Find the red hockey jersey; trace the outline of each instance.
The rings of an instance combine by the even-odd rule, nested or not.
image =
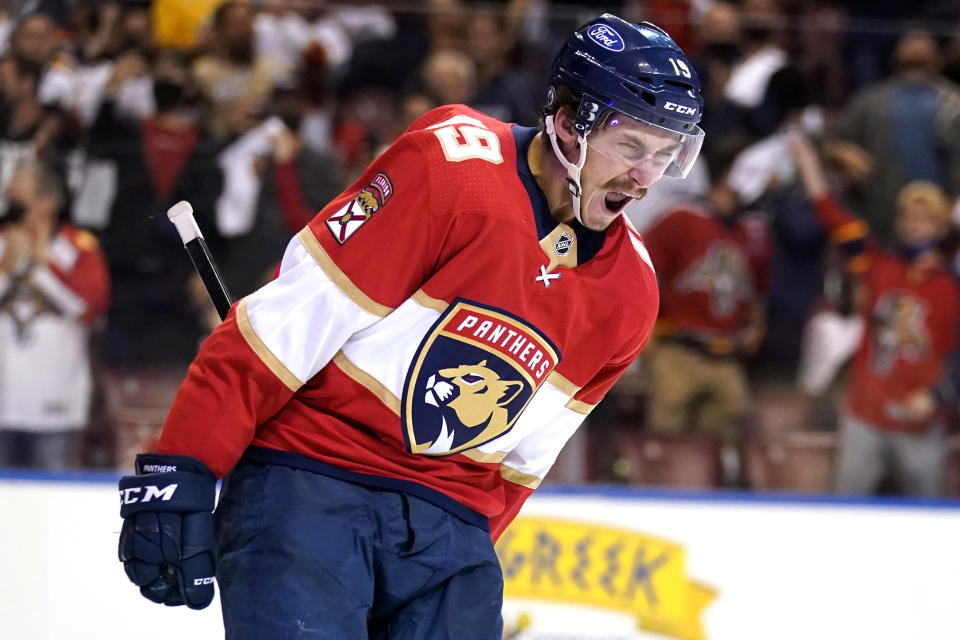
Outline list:
[[[206,462],[220,477],[230,470],[247,448],[303,455],[333,474],[380,486],[398,486],[478,517],[498,536],[546,474],[567,439],[635,357],[651,332],[658,305],[655,275],[640,237],[621,215],[603,234],[555,222],[527,164],[527,152],[536,131],[507,125],[462,106],[448,106],[427,113],[372,164],[355,184],[320,212],[289,244],[276,279],[235,305],[224,323],[205,341],[176,398],[158,444],[158,452],[192,455]]]
[[[89,345],[90,325],[104,314],[109,306],[110,290],[107,263],[97,241],[89,232],[62,223],[47,245],[48,262],[34,265],[26,255],[10,276],[0,273],[0,423],[7,427],[33,431],[58,431],[82,428],[88,420],[93,380],[90,368]],[[0,231],[0,257],[4,253],[7,240],[6,232]]]
[[[894,254],[882,251],[872,243],[866,243],[863,250],[850,261],[850,269],[860,274],[866,290],[863,312],[867,329],[854,359],[847,391],[847,403],[851,413],[881,428],[898,431],[921,430],[930,425],[910,423],[904,420],[903,402],[911,392],[934,388],[946,373],[947,360],[956,346],[958,324],[960,320],[960,297],[953,275],[941,268],[918,274],[906,260]],[[853,217],[828,195],[813,203],[820,220],[836,243],[862,243],[868,230],[863,222]]]
[[[660,318],[664,333],[678,332],[699,337],[707,343],[713,341],[732,344],[733,337],[748,321],[751,306],[762,301],[769,288],[768,276],[772,246],[766,224],[760,220],[747,218],[731,225],[725,224],[710,212],[696,205],[685,205],[669,212],[643,235],[660,279],[661,293]]]

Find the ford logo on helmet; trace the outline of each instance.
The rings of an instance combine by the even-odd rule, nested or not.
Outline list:
[[[597,24],[589,29],[587,33],[589,38],[604,48],[616,52],[624,51],[624,40],[616,30],[609,26],[604,24]]]

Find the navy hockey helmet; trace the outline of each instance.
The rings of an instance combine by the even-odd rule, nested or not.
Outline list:
[[[611,14],[605,14],[577,30],[568,40],[554,59],[549,78],[550,86],[566,85],[587,96],[600,112],[608,108],[620,111],[638,120],[680,133],[694,133],[702,115],[703,104],[699,80],[687,57],[665,31],[650,23],[632,24]],[[588,132],[602,114],[591,107],[582,105],[577,120],[578,129]]]

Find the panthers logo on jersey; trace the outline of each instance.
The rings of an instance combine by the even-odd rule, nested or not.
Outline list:
[[[410,452],[427,455],[452,455],[484,444],[508,432],[542,382],[556,366],[559,356],[553,344],[534,327],[505,312],[458,298],[435,324],[419,347],[407,376],[401,412],[405,441]]]
[[[891,292],[881,297],[874,307],[872,317],[873,351],[871,359],[871,367],[877,375],[889,374],[898,357],[910,362],[917,362],[927,353],[931,339],[925,322],[929,312],[927,304],[921,299],[906,292]]]
[[[689,266],[679,278],[676,286],[678,291],[685,293],[698,291],[708,294],[711,313],[718,317],[728,317],[736,312],[740,304],[751,301],[754,294],[754,284],[747,260],[742,249],[734,243],[722,242],[715,242],[709,248],[703,257]]]
[[[333,236],[339,244],[343,244],[389,200],[393,193],[393,185],[386,173],[378,172],[373,178],[370,183],[363,187],[356,197],[326,219],[326,225]]]

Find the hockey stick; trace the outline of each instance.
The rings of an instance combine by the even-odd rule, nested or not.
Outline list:
[[[225,319],[232,304],[232,300],[207,246],[204,238],[194,218],[192,206],[186,201],[180,201],[171,207],[167,213],[169,219],[175,225],[183,243],[214,304],[221,319]]]

